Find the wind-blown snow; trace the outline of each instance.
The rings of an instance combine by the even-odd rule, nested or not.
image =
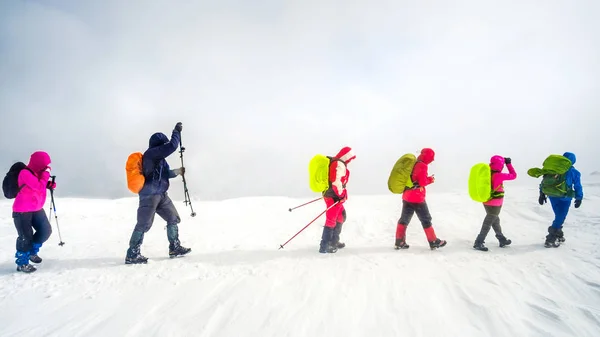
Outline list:
[[[136,216],[137,199],[104,200],[61,199],[57,190],[57,208],[64,247],[58,247],[58,231],[53,219],[53,235],[39,254],[44,260],[34,274],[15,273],[14,254],[16,234],[10,215],[10,201],[0,201],[0,330],[0,336],[329,336],[557,336],[600,337],[600,187],[584,187],[586,196],[580,209],[571,208],[564,230],[567,241],[556,250],[542,247],[552,216],[551,205],[538,206],[536,188],[526,189],[507,186],[507,199],[500,217],[505,234],[514,241],[511,247],[499,248],[492,232],[487,236],[488,253],[471,249],[484,215],[483,207],[469,199],[466,193],[437,193],[434,186],[429,189],[429,204],[438,236],[450,242],[442,250],[430,251],[416,215],[408,229],[409,250],[394,251],[393,245],[396,222],[400,214],[400,196],[351,196],[347,203],[348,220],[341,236],[348,246],[334,254],[321,255],[317,251],[324,219],[319,219],[281,250],[277,248],[325,208],[320,201],[288,213],[288,208],[307,201],[276,197],[247,198],[213,202],[194,202],[197,218],[189,218],[189,208],[176,202],[181,215],[180,234],[183,245],[193,248],[188,256],[169,260],[164,221],[157,217],[141,250],[150,260],[147,265],[123,265],[124,256]]]

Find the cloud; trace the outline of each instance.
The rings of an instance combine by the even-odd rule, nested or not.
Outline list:
[[[173,2],[155,0],[86,2],[54,1],[25,1],[0,4],[0,133],[2,166],[8,168],[14,160],[26,160],[32,151],[43,148],[51,153],[63,196],[120,197],[132,195],[126,189],[124,166],[128,153],[145,150],[150,134],[159,131],[169,134],[177,120],[184,123],[183,139],[190,192],[203,199],[217,199],[253,195],[308,196],[307,163],[315,153],[335,154],[344,145],[354,146],[358,159],[352,163],[351,194],[387,193],[386,181],[392,165],[402,154],[433,146],[438,155],[430,170],[436,174],[436,189],[464,188],[470,166],[497,153],[511,157],[520,174],[519,183],[532,184],[524,174],[529,167],[539,165],[548,153],[576,152],[580,170],[590,172],[600,167],[597,154],[599,115],[600,38],[597,17],[600,7],[596,2],[530,1],[478,2],[335,1],[197,1]],[[172,194],[181,198],[180,182],[173,181]],[[168,159],[172,166],[180,165],[177,153]]]

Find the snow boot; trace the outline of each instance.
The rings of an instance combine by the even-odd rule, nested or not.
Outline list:
[[[341,242],[340,241],[340,236],[342,229],[342,227],[343,223],[337,222],[332,234],[332,242],[331,246],[335,246],[338,250],[345,247],[345,243]]]
[[[143,241],[144,232],[134,231],[132,234],[130,241],[130,247],[128,248],[125,260],[125,264],[143,264],[147,263],[147,258],[140,254],[140,247]]]
[[[557,242],[562,243],[566,241],[565,237],[564,239],[564,234],[562,228],[562,227],[556,231]]]
[[[32,250],[30,252],[29,260],[34,263],[38,264],[42,262],[42,258],[38,256],[39,249],[41,248],[42,244],[38,243],[34,243],[32,246]]]
[[[29,264],[26,264],[22,265],[18,265],[16,269],[17,271],[27,273],[31,273],[36,271],[37,269],[33,266]]]
[[[504,247],[509,246],[512,242],[511,240],[506,238],[503,234],[497,234],[496,237],[498,239],[499,243],[499,247],[503,248]]]
[[[172,258],[185,255],[191,252],[191,248],[188,248],[181,246],[179,240],[174,240],[169,246],[169,257]]]
[[[324,226],[321,240],[320,245],[319,253],[336,253],[338,249],[337,246],[332,244],[332,240],[333,236],[334,228]]]
[[[395,250],[404,249],[408,249],[410,246],[406,243],[405,238],[395,239],[395,244],[394,248]]]
[[[473,248],[477,250],[484,251],[488,251],[488,249],[484,244],[484,238],[480,235],[478,235],[474,243]]]
[[[434,241],[430,241],[429,243],[431,251],[432,250],[434,250],[438,248],[444,247],[447,243],[447,241],[445,240],[441,240],[438,238],[437,237]]]
[[[547,248],[555,248],[560,246],[560,243],[556,243],[557,237],[557,232],[558,230],[551,226],[549,227],[548,228],[548,235],[546,236],[546,240],[544,246]]]

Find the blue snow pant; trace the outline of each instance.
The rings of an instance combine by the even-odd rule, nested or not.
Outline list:
[[[128,250],[128,256],[133,257],[139,254],[141,245],[143,241],[144,234],[149,231],[153,224],[156,213],[167,223],[167,237],[171,247],[180,245],[178,233],[178,224],[180,220],[177,210],[166,192],[162,194],[152,195],[139,195],[139,205],[137,213],[137,223],[130,239],[130,247]]]
[[[551,226],[556,230],[561,229],[566,218],[571,204],[571,199],[563,199],[550,197],[551,206],[555,215],[555,218]]]
[[[17,265],[23,265],[28,264],[30,255],[37,255],[43,243],[47,241],[52,232],[51,226],[44,210],[43,209],[35,212],[13,212],[13,219],[18,235],[16,242],[16,252],[15,256]]]

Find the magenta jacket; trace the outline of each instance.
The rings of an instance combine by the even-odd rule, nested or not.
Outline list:
[[[48,181],[50,177],[48,166],[51,162],[49,155],[45,152],[38,151],[32,154],[28,165],[27,166],[31,171],[23,168],[18,177],[18,186],[22,186],[13,203],[13,212],[35,212],[41,210],[44,206],[46,199]]]
[[[505,165],[503,157],[499,156],[493,156],[490,161],[490,167],[492,171],[492,187],[494,191],[499,192],[504,192],[504,187],[503,185],[504,181],[513,180],[517,178],[517,174],[512,165],[513,164],[506,164],[509,173],[501,173]],[[484,205],[493,206],[502,206],[503,204],[504,198],[496,198],[484,203]]]

